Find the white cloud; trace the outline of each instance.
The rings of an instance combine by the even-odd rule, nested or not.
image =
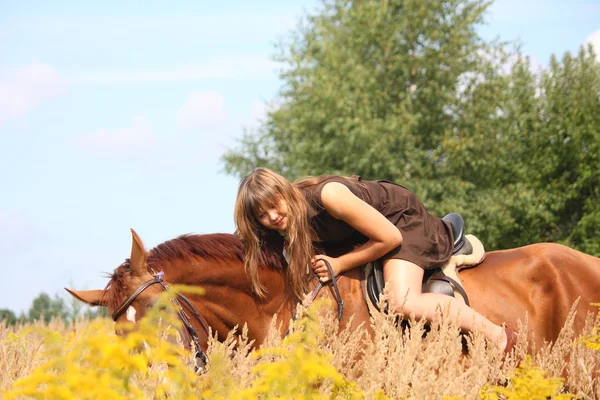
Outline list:
[[[88,133],[73,137],[73,144],[76,149],[99,156],[109,156],[136,155],[145,154],[154,150],[156,145],[156,136],[151,125],[145,118],[140,116],[133,119],[132,126],[125,128],[110,130],[101,128]]]
[[[193,63],[157,68],[134,69],[121,71],[85,71],[72,74],[70,81],[75,84],[97,84],[101,85],[108,84],[133,84],[166,83],[216,79],[247,78],[266,77],[274,75],[275,63],[267,57],[248,55],[244,56],[228,56],[197,63]]]
[[[600,29],[598,29],[587,37],[584,41],[584,45],[592,44],[597,59],[600,63]]]
[[[179,109],[176,114],[177,125],[185,129],[190,130],[214,128],[227,119],[228,115],[224,97],[220,92],[212,91],[207,92],[200,92],[192,93],[185,102]]]
[[[13,70],[0,71],[0,122],[5,119],[16,118],[22,118],[40,103],[57,97],[64,93],[66,86],[63,80],[52,66],[46,63],[35,62]]]

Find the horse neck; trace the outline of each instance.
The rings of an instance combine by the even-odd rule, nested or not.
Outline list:
[[[213,303],[222,306],[226,303],[232,313],[240,312],[245,306],[252,305],[260,310],[260,315],[267,317],[280,312],[284,309],[288,301],[285,295],[284,279],[281,271],[264,268],[260,269],[260,281],[266,287],[267,295],[264,299],[259,299],[252,290],[251,282],[246,273],[242,261],[235,259],[207,259],[199,257],[192,257],[186,260],[179,259],[163,264],[160,268],[148,266],[157,271],[161,270],[165,272],[164,279],[167,283],[202,287],[206,292],[201,296],[189,296],[196,299],[199,304]]]

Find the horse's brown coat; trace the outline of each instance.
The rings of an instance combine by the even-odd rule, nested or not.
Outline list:
[[[162,243],[147,254],[139,250],[144,248],[134,231],[131,258],[115,270],[104,291],[68,291],[77,298],[90,304],[106,306],[112,311],[143,282],[151,278],[150,272],[164,271],[164,282],[199,286],[205,289],[205,295],[190,295],[189,298],[220,339],[224,339],[230,330],[247,322],[249,336],[258,346],[264,341],[275,313],[285,330],[295,304],[286,293],[284,286],[284,274],[277,260],[272,260],[271,267],[263,267],[260,272],[261,282],[266,286],[268,295],[262,300],[253,295],[250,282],[244,271],[242,245],[236,236],[227,234],[187,235]],[[555,341],[573,304],[580,297],[573,327],[576,335],[582,330],[587,313],[593,310],[591,303],[600,303],[600,259],[557,244],[543,243],[509,250],[488,252],[484,262],[478,267],[461,271],[460,275],[473,307],[494,322],[517,328],[517,320],[525,321],[526,315],[529,331],[539,344],[542,340]],[[364,322],[369,326],[369,314],[362,289],[360,271],[356,267],[338,280],[345,304],[341,327],[345,325],[354,314],[353,328]],[[161,289],[155,286],[142,293],[135,302],[138,318],[143,315],[144,305],[151,304]],[[201,345],[206,347],[206,335],[201,340]],[[326,297],[328,290],[322,290]]]

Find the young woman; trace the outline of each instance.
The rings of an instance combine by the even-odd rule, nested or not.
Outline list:
[[[466,330],[481,329],[489,340],[508,352],[514,345],[514,331],[495,324],[457,299],[439,294],[421,292],[424,270],[439,267],[450,258],[453,247],[451,228],[448,223],[428,213],[414,193],[400,185],[386,181],[362,181],[359,177],[325,176],[304,179],[293,184],[280,175],[266,168],[257,168],[242,180],[239,187],[235,206],[234,217],[238,232],[246,248],[245,266],[257,295],[264,296],[264,288],[258,280],[257,267],[276,254],[283,254],[288,263],[286,270],[287,281],[294,295],[300,298],[306,293],[311,270],[324,282],[330,279],[325,263],[317,259],[327,259],[330,263],[335,275],[381,258],[384,266],[384,277],[397,302],[397,311],[408,315],[412,313],[418,318],[432,319],[437,307],[449,305],[451,317],[458,316],[461,328]]]

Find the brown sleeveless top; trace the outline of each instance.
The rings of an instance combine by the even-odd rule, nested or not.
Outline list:
[[[409,261],[425,269],[438,268],[450,258],[453,247],[453,240],[450,224],[429,213],[413,192],[403,186],[387,181],[363,181],[359,178],[352,178],[348,181],[340,177],[332,177],[323,182],[302,190],[312,210],[309,216],[311,228],[321,241],[313,242],[318,252],[335,257],[352,250],[356,246],[367,242],[368,238],[345,222],[335,218],[325,210],[321,198],[322,187],[329,182],[339,182],[348,187],[351,192],[380,212],[399,229],[403,237],[403,243],[385,255],[382,259],[400,259]]]

